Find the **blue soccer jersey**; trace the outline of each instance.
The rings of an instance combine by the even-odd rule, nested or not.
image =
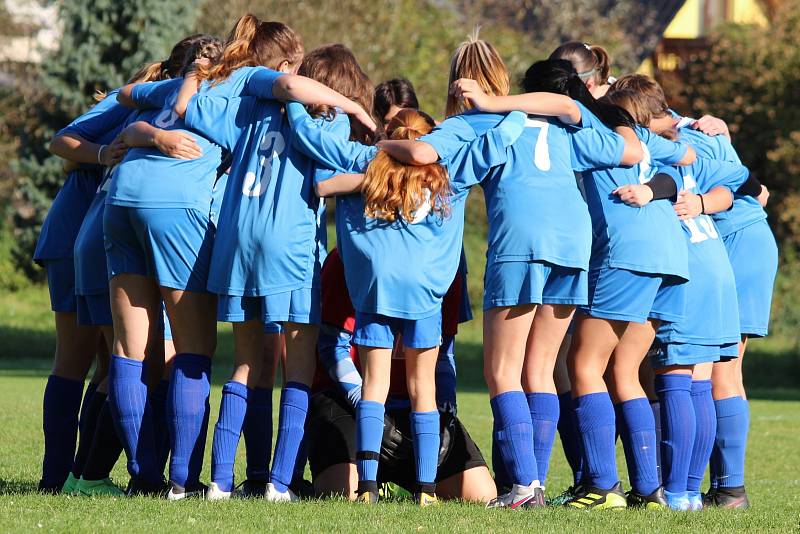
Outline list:
[[[605,267],[620,268],[633,271],[688,279],[688,261],[685,239],[670,200],[656,200],[642,207],[633,207],[622,202],[613,192],[620,186],[646,183],[658,172],[659,168],[677,163],[686,153],[687,145],[666,140],[643,128],[637,127],[636,132],[642,143],[644,158],[640,163],[629,167],[618,167],[587,171],[582,173],[585,192],[593,227],[592,266],[596,268]],[[605,127],[598,121],[592,127],[600,129]],[[593,120],[591,115],[585,115]]]
[[[743,228],[767,218],[766,212],[755,197],[744,195],[735,195],[733,205],[730,209],[723,212],[717,213],[712,216],[720,234],[724,238]],[[697,130],[687,127],[682,127],[679,131],[682,138],[694,147],[697,152],[698,156],[740,164],[741,162],[729,139],[724,135],[709,136]]]
[[[153,147],[131,148],[118,166],[108,192],[107,203],[119,206],[151,208],[192,208],[208,214],[211,203],[212,191],[218,168],[221,162],[221,147],[195,132],[189,131],[185,121],[172,111],[183,79],[161,81],[135,85],[132,96],[137,105],[143,108],[154,108],[162,110],[149,122],[154,126],[166,130],[179,130],[190,133],[202,151],[202,157],[186,160],[168,157]]]
[[[342,196],[337,202],[336,224],[339,250],[346,268],[345,272],[348,289],[355,308],[358,312],[384,315],[390,317],[415,320],[429,317],[438,312],[444,295],[450,286],[458,268],[462,244],[465,202],[469,187],[479,182],[491,168],[507,161],[506,146],[511,142],[494,129],[471,143],[462,142],[459,150],[455,150],[440,161],[449,172],[452,193],[448,201],[449,213],[444,217],[424,212],[428,204],[423,204],[413,221],[400,220],[393,222],[365,217],[362,195]],[[295,119],[292,124],[306,139],[304,150],[322,164],[343,172],[354,170],[336,166],[364,160],[371,151],[356,143],[346,143],[344,137],[329,136],[329,143],[323,135],[316,138],[320,145],[318,151],[309,140],[313,134],[307,121]]]
[[[702,215],[683,221],[682,225],[688,246],[690,278],[686,288],[688,298],[683,318],[677,322],[661,324],[657,338],[663,343],[686,343],[698,345],[723,345],[738,342],[740,337],[737,295],[733,271],[723,242],[711,217]],[[734,191],[747,179],[749,173],[745,167],[737,164],[702,158],[698,158],[692,165],[678,168],[672,174],[678,176],[683,190],[702,195],[718,185]]]

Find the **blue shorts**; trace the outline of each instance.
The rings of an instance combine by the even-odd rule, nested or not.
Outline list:
[[[403,345],[408,348],[423,349],[437,347],[441,344],[441,312],[437,311],[434,315],[417,320],[397,318],[371,313],[363,313],[356,311],[354,336],[353,343],[362,346],[382,348],[394,348],[396,335],[401,334]]]
[[[141,275],[154,278],[160,286],[195,292],[207,292],[206,288],[214,237],[214,230],[207,215],[197,209],[177,208],[138,208],[107,205],[104,216],[105,245],[109,279],[124,273]]]
[[[77,305],[75,293],[75,277],[74,262],[72,257],[66,258],[42,260],[46,273],[51,303],[51,310],[55,312],[77,312]]]
[[[683,316],[685,307],[686,293],[684,283],[675,283],[673,278],[655,274],[638,272],[604,266],[599,268],[590,270],[588,278],[588,305],[580,307],[580,311],[592,317],[621,321],[643,323],[649,318],[670,322],[675,322]]]
[[[85,326],[112,326],[113,322],[110,305],[110,297],[109,293],[100,293],[102,294],[82,295],[76,295],[77,309],[77,324]]]
[[[672,343],[662,344],[658,343],[650,353],[653,368],[660,368],[678,365],[692,365],[723,360],[729,360],[738,356],[738,343],[719,345],[703,345],[687,343]]]
[[[291,322],[305,324],[319,324],[321,311],[320,291],[318,286],[265,296],[257,297],[220,295],[218,305],[217,320],[221,322],[242,322],[254,320],[258,320],[265,324],[270,323]]]
[[[563,304],[578,305],[587,303],[587,273],[579,269],[560,266],[546,262],[537,261],[521,262],[495,262],[487,266],[484,281],[484,310],[496,307],[529,304]]]
[[[766,220],[761,220],[723,238],[735,277],[739,312],[741,334],[760,337],[767,336],[774,283],[778,265],[778,249],[774,237]]]

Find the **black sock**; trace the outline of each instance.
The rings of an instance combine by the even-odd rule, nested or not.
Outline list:
[[[106,402],[107,393],[95,392],[89,397],[88,406],[82,407],[81,414],[81,421],[77,451],[74,460],[72,468],[72,473],[75,478],[80,478],[81,476],[93,443],[97,424],[100,413]]]
[[[83,479],[88,480],[101,480],[107,478],[122,453],[122,446],[115,429],[108,402],[105,402],[101,410],[96,425],[94,440],[83,470]]]

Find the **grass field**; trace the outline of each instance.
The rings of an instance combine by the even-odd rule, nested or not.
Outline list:
[[[53,330],[46,289],[38,287],[0,296],[0,457],[0,532],[40,530],[53,531],[182,532],[199,528],[204,531],[284,531],[365,532],[379,531],[452,532],[456,531],[615,532],[733,532],[798,531],[800,520],[800,359],[790,345],[774,339],[753,343],[745,366],[751,393],[752,422],[747,469],[747,487],[754,508],[743,512],[711,511],[696,513],[643,512],[637,511],[586,513],[554,508],[521,513],[486,510],[479,506],[451,503],[432,509],[419,510],[407,503],[385,503],[372,508],[342,502],[314,501],[293,505],[272,505],[256,500],[216,503],[195,501],[174,503],[149,499],[85,499],[62,496],[42,496],[34,493],[39,476],[42,446],[41,401],[54,343]],[[481,376],[479,321],[474,321],[461,332],[457,349],[459,369],[459,414],[485,454],[490,450],[491,415]],[[212,427],[215,420],[221,385],[229,374],[232,343],[229,328],[222,328],[212,391]],[[571,480],[559,443],[555,446],[547,492],[560,492]],[[121,460],[112,475],[122,485],[128,480]],[[243,476],[244,460],[237,463],[237,479]],[[210,460],[207,454],[204,475],[210,473]],[[618,462],[625,481],[623,459]]]

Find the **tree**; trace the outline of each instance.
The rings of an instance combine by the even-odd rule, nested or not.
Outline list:
[[[16,157],[3,175],[12,177],[11,187],[0,188],[14,194],[7,205],[13,206],[13,225],[19,249],[18,261],[26,270],[31,271],[30,257],[43,218],[63,179],[59,161],[47,152],[46,145],[54,133],[90,106],[95,93],[120,86],[143,63],[165,58],[173,43],[187,35],[195,26],[200,0],[139,0],[135,2],[118,2],[114,0],[71,0],[60,4],[59,19],[63,32],[58,50],[44,59],[42,66],[24,66],[13,72],[14,84],[2,96],[2,130],[17,140]]]

